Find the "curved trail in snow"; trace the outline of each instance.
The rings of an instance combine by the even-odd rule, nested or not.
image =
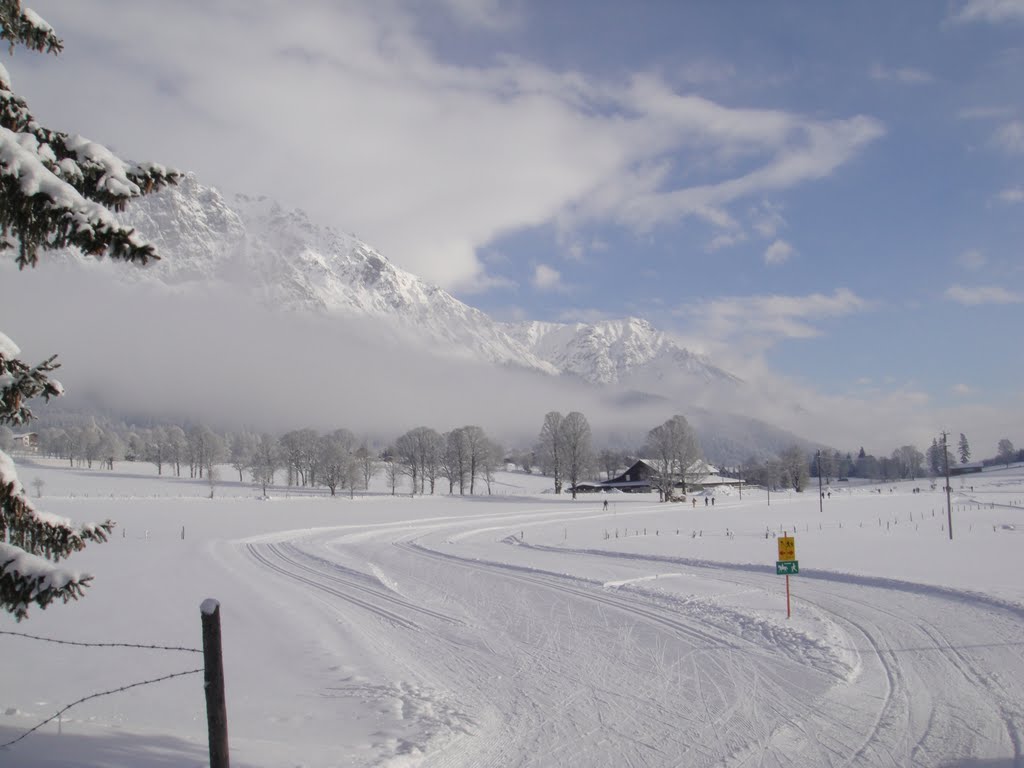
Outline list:
[[[795,581],[797,605],[829,630],[827,638],[804,634],[779,621],[718,601],[655,588],[642,579],[605,582],[582,576],[594,567],[657,570],[669,562],[675,574],[753,591],[778,590],[762,569],[602,551],[526,546],[513,539],[481,549],[463,545],[482,532],[519,530],[516,514],[506,511],[467,520],[346,532],[328,529],[298,534],[290,542],[247,542],[246,553],[257,566],[304,589],[313,589],[347,615],[357,636],[374,646],[383,633],[402,670],[417,670],[421,680],[459,703],[446,738],[427,746],[424,766],[461,766],[944,766],[991,760],[993,765],[1023,767],[1024,611],[957,591],[901,582],[824,573]]]

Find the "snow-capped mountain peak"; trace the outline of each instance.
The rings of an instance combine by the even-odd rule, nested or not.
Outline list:
[[[331,315],[369,317],[381,321],[390,333],[399,332],[433,344],[441,354],[533,369],[552,375],[559,372],[507,335],[506,331],[487,315],[391,263],[387,258],[354,236],[312,223],[302,210],[287,211],[268,198],[236,195],[230,204],[217,190],[201,185],[191,174],[178,185],[137,201],[124,215],[124,220],[146,234],[164,257],[144,275],[172,286],[221,282],[243,291],[274,310],[307,311]]]
[[[624,384],[632,387],[677,376],[681,373],[701,381],[739,383],[734,376],[714,366],[706,359],[687,350],[643,319],[632,317],[623,319],[586,323],[563,324],[531,322],[508,326],[509,333],[535,354],[563,371],[597,385]]]
[[[560,324],[540,322],[504,324],[397,266],[359,238],[312,222],[302,210],[286,210],[270,198],[235,195],[230,201],[189,174],[177,185],[135,202],[122,217],[156,245],[163,258],[149,270],[127,271],[174,287],[205,289],[220,282],[276,310],[313,312],[330,316],[367,318],[381,322],[382,332],[403,334],[431,347],[439,354],[528,369],[551,375],[568,375],[598,386],[619,385],[642,391],[662,392],[684,381],[691,383],[738,383],[736,378],[680,345],[646,321],[635,317],[591,323]]]

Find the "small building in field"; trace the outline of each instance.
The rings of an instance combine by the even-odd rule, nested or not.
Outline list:
[[[612,490],[630,493],[647,493],[655,490],[659,473],[655,462],[649,459],[639,459],[619,476],[600,482],[585,482],[577,484],[574,490],[578,492],[596,492]],[[717,468],[699,459],[686,471],[686,488],[691,491],[720,486],[737,486],[744,484],[742,480],[721,476]],[[684,487],[681,479],[676,484],[677,489]]]
[[[643,459],[639,459],[619,476],[610,479],[599,484],[602,489],[608,489],[615,488],[625,492],[649,492],[653,489],[653,485],[650,481],[658,475],[657,469],[651,461]]]
[[[979,473],[983,471],[984,467],[983,463],[979,461],[980,462],[974,462],[956,465],[950,465],[949,472],[951,476],[956,476],[968,474]]]
[[[29,432],[28,433],[16,434],[12,435],[12,447],[14,451],[25,453],[38,453],[39,447],[39,437],[37,432]]]

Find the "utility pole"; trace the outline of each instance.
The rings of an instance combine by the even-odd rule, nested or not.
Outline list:
[[[742,470],[743,467],[741,462],[738,468],[739,480],[739,499],[742,500],[743,481]]]
[[[821,460],[821,452],[819,448],[816,453],[817,467],[817,471],[819,486],[819,512],[823,513],[823,500],[824,496],[822,488],[821,469],[820,458]]]
[[[949,539],[953,540],[951,509],[951,491],[947,443],[947,431],[942,431],[942,447],[945,472],[945,476],[947,503],[947,513],[948,521]]]

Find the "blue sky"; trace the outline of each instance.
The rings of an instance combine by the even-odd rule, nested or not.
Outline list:
[[[215,0],[203,2],[41,0],[30,3],[67,41],[61,60],[21,54],[8,65],[16,88],[45,121],[108,143],[127,156],[173,164],[226,191],[263,192],[366,240],[395,262],[499,318],[571,321],[632,315],[642,316],[743,378],[801,392],[823,410],[870,410],[883,420],[915,408],[936,429],[994,434],[1024,428],[1024,364],[1019,333],[1024,303],[1024,0],[961,0],[895,3],[446,0],[431,3]],[[97,92],[135,108],[112,108]]]

